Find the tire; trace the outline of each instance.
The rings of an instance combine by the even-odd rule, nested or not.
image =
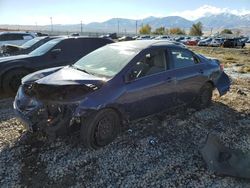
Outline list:
[[[80,137],[84,145],[88,148],[93,149],[97,149],[101,147],[105,146],[112,142],[117,136],[119,132],[120,128],[120,120],[119,116],[114,110],[110,109],[104,109],[82,121],[81,126]]]
[[[6,93],[8,95],[15,95],[18,89],[21,84],[21,79],[28,74],[29,74],[29,71],[25,69],[14,69],[16,70],[11,70],[6,73],[3,77],[3,81],[2,84],[4,93]]]
[[[209,107],[211,105],[213,90],[213,85],[211,83],[207,83],[200,89],[200,93],[197,99],[195,100],[193,104],[194,108],[199,109],[197,110],[202,109]]]

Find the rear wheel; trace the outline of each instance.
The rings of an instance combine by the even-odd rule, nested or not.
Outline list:
[[[4,93],[8,94],[9,95],[15,95],[18,89],[21,84],[21,79],[28,74],[29,74],[29,71],[24,69],[14,69],[16,70],[11,70],[4,75],[3,78],[3,87]]]
[[[82,121],[81,130],[80,135],[81,133],[81,139],[86,147],[93,149],[97,149],[106,145],[107,145],[113,141],[117,136],[119,132],[120,126],[120,120],[119,116],[114,110],[110,109],[104,109]]]
[[[193,106],[197,109],[202,109],[206,108],[211,104],[213,91],[213,85],[211,83],[207,83],[201,88],[200,93],[197,99],[194,101]]]

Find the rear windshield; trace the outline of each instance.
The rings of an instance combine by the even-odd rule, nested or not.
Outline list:
[[[45,38],[46,37],[37,37],[33,39],[28,41],[28,42],[25,43],[20,47],[24,48],[28,48],[35,44],[41,40]]]

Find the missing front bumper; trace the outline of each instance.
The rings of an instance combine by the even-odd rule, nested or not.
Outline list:
[[[38,101],[34,102],[30,102],[27,98],[23,98],[23,100],[17,97],[16,98],[14,102],[14,110],[17,117],[23,124],[27,130],[28,131],[33,133],[38,131],[45,132],[50,138],[54,138],[58,136],[68,135],[66,134],[69,133],[69,129],[72,124],[73,114],[74,108],[75,110],[75,105],[61,105],[49,104],[45,105]],[[26,106],[24,105],[27,104],[34,104],[34,106]],[[26,103],[25,104],[23,103],[26,99]],[[32,100],[34,99],[29,99]]]

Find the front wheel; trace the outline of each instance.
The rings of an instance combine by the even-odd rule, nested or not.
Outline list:
[[[212,100],[213,88],[212,84],[208,83],[206,83],[201,89],[199,95],[195,101],[194,100],[193,106],[197,109],[202,109],[206,108],[210,105]]]
[[[119,116],[114,110],[110,109],[104,109],[82,121],[81,128],[80,136],[83,143],[87,148],[96,149],[97,149],[106,145],[107,145],[113,141],[117,136],[119,132],[120,124],[120,120]]]
[[[3,80],[3,88],[4,92],[8,95],[14,95],[17,91],[19,87],[21,84],[21,79],[28,74],[30,72],[24,69],[14,69],[16,70],[11,70],[4,75]]]

